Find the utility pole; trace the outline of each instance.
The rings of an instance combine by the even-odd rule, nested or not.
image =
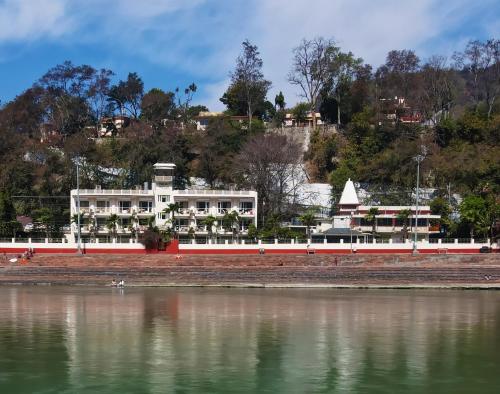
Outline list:
[[[352,229],[353,211],[351,211],[350,214],[350,220],[349,224],[350,230],[350,249],[351,255],[353,252],[352,242],[353,238]]]
[[[79,168],[79,162],[80,158],[78,156],[76,165],[77,173],[77,254],[81,255],[82,254],[81,243],[81,224],[80,203],[80,189]]]
[[[417,246],[418,226],[418,221],[419,199],[419,193],[420,163],[424,160],[425,156],[422,154],[420,154],[413,158],[417,163],[417,174],[416,191],[415,224],[414,231],[413,254],[414,255],[418,254]]]

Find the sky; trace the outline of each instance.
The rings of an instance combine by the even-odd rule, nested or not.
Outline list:
[[[89,64],[96,68],[107,68],[116,72],[115,80],[126,79],[128,72],[136,72],[143,78],[146,90],[156,87],[166,90],[186,87],[193,82],[199,87],[194,102],[207,105],[210,110],[223,110],[219,99],[229,84],[229,75],[241,50],[241,44],[246,38],[259,47],[264,64],[264,76],[274,84],[268,96],[272,102],[276,93],[283,90],[287,104],[291,105],[301,100],[298,89],[285,80],[290,69],[293,49],[302,39],[321,36],[334,39],[343,50],[352,52],[376,68],[384,62],[387,52],[393,49],[414,49],[422,60],[436,54],[452,55],[454,51],[462,50],[470,39],[500,38],[500,2],[495,0],[224,0],[0,0],[0,100],[5,103],[28,88],[50,68],[67,60],[77,64]]]

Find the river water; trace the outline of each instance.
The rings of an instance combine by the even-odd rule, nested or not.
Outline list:
[[[355,393],[498,393],[500,386],[500,291],[411,290],[257,289],[169,289],[50,287],[0,287],[0,393]]]

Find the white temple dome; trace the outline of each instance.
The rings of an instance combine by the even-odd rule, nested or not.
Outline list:
[[[360,205],[354,184],[351,180],[352,179],[348,179],[344,187],[341,197],[339,201],[339,205]]]

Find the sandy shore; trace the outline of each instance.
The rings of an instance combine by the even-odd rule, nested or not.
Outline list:
[[[480,255],[421,255],[416,257],[405,255],[348,256],[316,255],[228,256],[184,256],[180,258],[168,255],[129,256],[107,255],[76,256],[72,255],[36,255],[27,265],[11,264],[4,260],[0,267],[0,285],[91,285],[106,286],[114,279],[125,279],[127,286],[220,286],[251,287],[365,287],[388,288],[500,288],[500,255]]]

